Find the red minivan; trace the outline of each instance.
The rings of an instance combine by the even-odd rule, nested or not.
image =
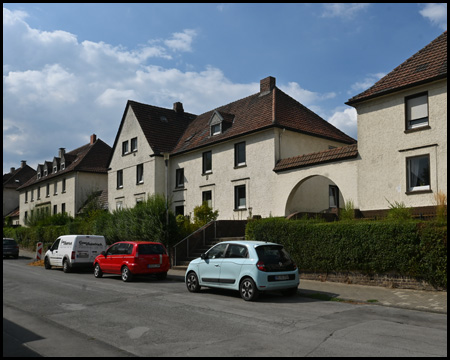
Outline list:
[[[166,249],[162,244],[157,242],[135,241],[122,241],[114,244],[95,258],[94,263],[94,276],[98,278],[102,277],[104,273],[117,274],[121,274],[122,280],[126,282],[131,281],[134,275],[147,274],[155,274],[158,279],[165,279],[170,266],[169,258]]]

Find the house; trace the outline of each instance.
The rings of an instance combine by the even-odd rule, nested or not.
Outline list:
[[[251,215],[271,216],[283,216],[295,211],[328,211],[330,207],[330,190],[332,186],[334,207],[338,206],[340,194],[336,185],[329,177],[327,166],[335,166],[344,185],[356,198],[356,168],[353,161],[347,166],[336,165],[350,158],[354,161],[357,156],[356,141],[336,128],[316,114],[276,87],[276,78],[268,77],[260,81],[260,92],[199,115],[185,112],[181,103],[176,102],[171,110],[128,100],[113,147],[108,172],[108,195],[109,211],[132,206],[154,193],[165,193],[169,197],[172,209],[177,214],[190,215],[195,207],[206,201],[215,210],[219,210],[219,219],[245,219]],[[325,151],[325,167],[307,172],[306,179],[291,167],[279,161]],[[350,151],[340,149],[351,145]],[[347,183],[344,178],[351,178]]]
[[[58,155],[54,157],[52,161],[47,161],[37,166],[36,175],[17,189],[20,195],[20,224],[25,225],[28,218],[36,212],[44,212],[50,214],[67,213],[71,216],[75,216],[84,204],[88,197],[93,193],[107,190],[107,164],[111,154],[111,148],[94,134],[89,138],[91,142],[67,153],[64,148],[60,148]]]
[[[26,183],[28,180],[36,175],[36,171],[26,164],[25,159],[21,163],[21,167],[17,169],[13,167],[11,168],[9,173],[3,175],[3,220],[7,216],[16,216],[19,208],[19,194],[16,190],[22,185]]]
[[[361,159],[358,164],[358,208],[367,216],[375,216],[393,204],[397,203],[414,208],[415,214],[425,214],[434,212],[436,203],[435,195],[440,192],[447,194],[447,32],[445,32],[412,56],[365,91],[349,99],[346,104],[353,106],[357,111],[358,141],[358,151]]]

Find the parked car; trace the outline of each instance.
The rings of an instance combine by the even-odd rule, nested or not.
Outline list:
[[[10,238],[3,238],[3,256],[4,258],[10,256],[11,256],[17,259],[19,256],[19,246],[17,242],[14,239]]]
[[[65,273],[70,272],[73,268],[91,267],[96,256],[106,249],[106,242],[104,236],[92,235],[63,235],[58,238],[48,249],[44,256],[44,265],[46,269],[50,269],[54,266],[62,266]]]
[[[104,273],[115,274],[120,274],[123,281],[128,282],[132,280],[135,275],[141,275],[152,274],[156,275],[158,279],[165,279],[170,266],[169,256],[163,244],[156,242],[134,241],[122,241],[114,244],[95,258],[94,265],[94,276],[98,278],[102,277]]]
[[[261,291],[280,290],[286,295],[295,295],[299,282],[298,268],[281,244],[256,241],[226,241],[217,244],[199,257],[191,261],[186,271],[185,280],[187,288],[190,292],[199,292],[202,286],[238,290],[242,298],[246,301],[256,300]]]

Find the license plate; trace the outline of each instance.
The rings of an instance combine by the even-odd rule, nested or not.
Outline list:
[[[160,266],[160,264],[148,264],[148,268],[159,268]]]
[[[289,280],[289,275],[277,275],[279,276],[275,276],[275,279],[276,281]]]

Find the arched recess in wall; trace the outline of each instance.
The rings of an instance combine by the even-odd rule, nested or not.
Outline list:
[[[337,213],[338,209],[344,207],[345,201],[344,197],[337,184],[327,177],[320,175],[312,175],[300,180],[292,189],[288,197],[285,208],[285,216],[289,217],[291,215],[297,213]]]

